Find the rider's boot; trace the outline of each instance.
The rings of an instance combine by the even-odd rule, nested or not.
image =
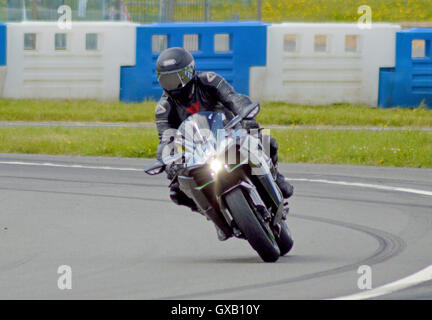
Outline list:
[[[176,204],[181,206],[185,206],[191,209],[191,210],[195,212],[199,212],[196,203],[190,198],[182,191],[180,189],[178,182],[175,182],[170,188],[170,197],[172,201]]]
[[[208,220],[212,221],[216,229],[218,239],[221,241],[224,241],[232,237],[232,234],[227,228],[225,232],[222,228],[224,227],[224,223],[219,216],[215,215],[213,208],[209,208],[209,209],[203,212],[200,213],[207,217],[207,221]],[[226,224],[225,228],[229,227]]]
[[[214,224],[216,229],[217,235],[219,241],[224,241],[230,238],[232,236],[230,235],[225,234],[225,232],[221,229],[215,224]]]
[[[188,197],[182,192],[178,190],[171,190],[171,198],[176,204],[185,206],[190,208],[191,211],[199,213],[207,218],[207,220],[212,221],[215,226],[217,232],[217,236],[220,241],[224,241],[232,237],[232,234],[229,234],[222,230],[216,223],[222,223],[219,218],[214,215],[211,207],[209,210],[205,211],[199,209],[194,201]]]

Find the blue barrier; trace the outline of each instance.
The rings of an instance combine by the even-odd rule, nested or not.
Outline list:
[[[383,108],[396,107],[396,106],[405,107],[418,107],[422,102],[432,108],[432,49],[431,45],[432,39],[432,29],[419,28],[401,31],[396,34],[396,64],[394,68],[381,68],[380,72],[378,105]],[[413,55],[413,40],[424,41],[424,45],[420,49],[424,48],[424,54],[421,52],[420,56]]]
[[[6,58],[7,54],[6,50],[7,46],[7,31],[6,26],[5,24],[0,22],[0,66],[2,65],[6,65]]]
[[[198,50],[192,53],[196,61],[197,70],[204,71],[213,71],[224,77],[239,93],[249,94],[249,67],[254,66],[265,66],[266,62],[267,30],[266,25],[260,22],[234,22],[230,23],[160,23],[137,26],[137,37],[136,66],[125,66],[121,68],[120,99],[125,102],[137,102],[149,99],[158,100],[162,93],[155,74],[155,63],[160,52],[153,52],[152,47],[153,36],[167,36],[167,47],[184,47],[183,40],[184,35],[198,35]],[[229,35],[229,49],[224,52],[215,52],[215,38],[217,34]]]

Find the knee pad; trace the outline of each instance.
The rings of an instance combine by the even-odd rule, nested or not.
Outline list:
[[[180,205],[180,199],[181,195],[180,193],[180,189],[175,187],[172,187],[170,190],[170,197],[173,202],[178,205]]]
[[[179,201],[178,194],[172,191],[170,193],[170,198],[174,203],[178,205],[180,204]]]
[[[196,209],[196,205],[195,202],[184,193],[182,192],[178,186],[174,185],[170,190],[170,197],[173,202],[178,205],[181,205],[186,206],[192,209]]]
[[[270,156],[274,165],[276,165],[278,162],[278,147],[279,147],[276,139],[275,138],[270,136]]]

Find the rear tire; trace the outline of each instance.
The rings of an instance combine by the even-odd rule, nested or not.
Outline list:
[[[278,260],[280,256],[280,251],[277,243],[271,230],[266,226],[264,221],[255,215],[255,211],[251,208],[242,191],[240,188],[239,188],[232,191],[225,196],[226,203],[237,225],[246,237],[248,242],[265,262],[274,262]]]
[[[288,253],[292,248],[294,243],[290,230],[284,220],[283,222],[283,219],[280,223],[281,227],[281,231],[279,236],[276,236],[276,241],[279,247],[280,251],[280,255],[282,256]]]

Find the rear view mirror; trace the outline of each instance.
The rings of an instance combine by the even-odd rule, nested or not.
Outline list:
[[[249,120],[255,118],[257,114],[258,114],[260,110],[260,106],[259,103],[253,103],[243,109],[240,114],[233,118],[224,128],[225,129],[229,129],[234,127],[243,120]]]
[[[253,119],[256,117],[260,110],[260,106],[259,103],[253,103],[242,110],[242,118],[248,120]]]
[[[144,172],[150,175],[155,175],[159,174],[163,172],[165,168],[165,164],[159,160],[157,160],[157,161],[153,163],[145,168],[144,167]]]

